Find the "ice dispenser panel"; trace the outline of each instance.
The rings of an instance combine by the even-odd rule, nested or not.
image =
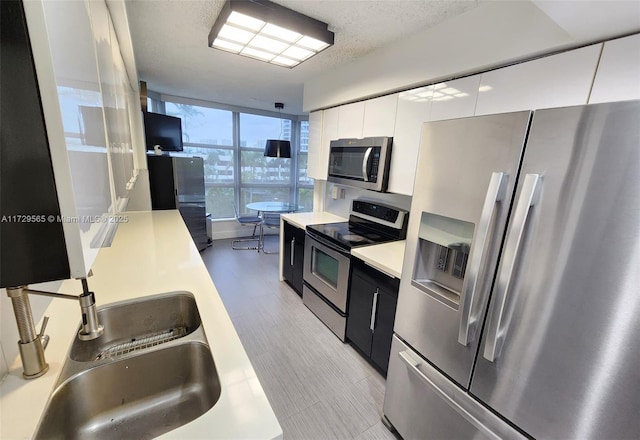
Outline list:
[[[423,291],[449,306],[457,310],[459,305],[461,292],[475,224],[460,220],[422,212],[419,234],[419,241],[416,253],[412,284]]]

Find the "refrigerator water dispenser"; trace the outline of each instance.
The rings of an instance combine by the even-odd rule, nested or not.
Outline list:
[[[412,281],[413,285],[436,299],[457,310],[460,303],[460,294],[462,287],[474,229],[473,223],[429,213],[422,212],[419,234],[419,241],[416,254]]]

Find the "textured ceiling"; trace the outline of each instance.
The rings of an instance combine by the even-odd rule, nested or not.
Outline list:
[[[446,1],[428,0],[352,0],[346,1],[292,0],[278,0],[274,2],[329,24],[329,29],[335,33],[335,45],[291,70],[207,47],[208,34],[224,3],[220,0],[127,0],[127,9],[135,56],[140,79],[146,81],[149,90],[167,94],[259,109],[273,110],[273,102],[285,102],[284,114],[302,114],[303,82],[325,71],[350,61],[371,51],[437,24],[477,6],[477,0]]]

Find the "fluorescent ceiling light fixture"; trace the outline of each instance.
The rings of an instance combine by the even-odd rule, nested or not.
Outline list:
[[[208,43],[210,47],[268,62],[273,64],[291,68],[334,44],[334,33],[328,30],[327,24],[266,0],[227,0],[209,34]]]
[[[294,43],[301,39],[302,35],[297,32],[293,31],[271,24],[266,24],[262,30],[262,34],[265,34],[269,36],[275,37],[279,39],[290,43]]]
[[[234,43],[217,38],[213,43],[212,46],[224,50],[231,52],[236,53],[240,52],[244,47],[244,46],[240,44]]]
[[[233,11],[232,11],[227,20],[228,23],[252,30],[253,31],[258,31],[264,27],[266,23],[264,21]]]
[[[484,92],[492,90],[492,87],[488,85],[483,85],[478,88],[479,92]]]
[[[265,51],[255,49],[251,47],[245,47],[239,54],[266,61],[272,60],[276,56]]]

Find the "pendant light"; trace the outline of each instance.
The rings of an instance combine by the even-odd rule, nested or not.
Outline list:
[[[267,139],[265,147],[264,156],[268,157],[287,158],[291,158],[291,146],[289,140],[271,139]],[[283,125],[281,115],[281,111],[284,107],[284,103],[276,102],[274,107],[278,110],[280,121],[281,129],[279,138],[282,138],[283,129]]]

